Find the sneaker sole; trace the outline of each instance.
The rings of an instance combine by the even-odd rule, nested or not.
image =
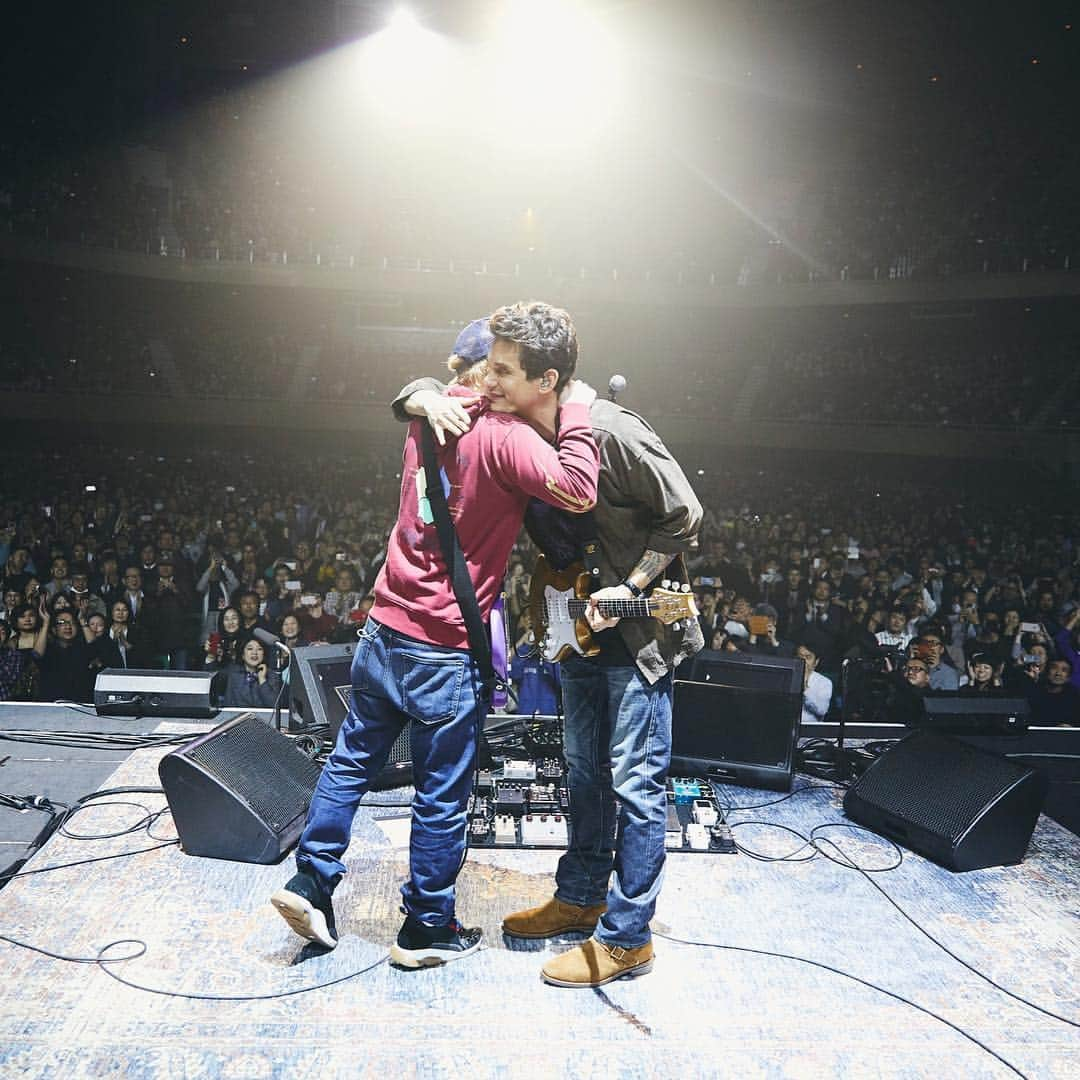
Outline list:
[[[395,943],[390,950],[390,958],[393,963],[399,966],[411,969],[417,969],[441,966],[449,962],[464,958],[478,951],[483,944],[482,939],[473,946],[467,949],[456,951],[434,948],[415,950],[406,950]]]
[[[548,938],[571,932],[578,932],[592,934],[595,930],[599,919],[588,924],[578,924],[566,925],[542,932],[529,932],[510,929],[504,922],[502,926],[502,932],[509,937],[528,940],[535,940]]]
[[[335,948],[338,941],[330,934],[324,914],[302,896],[283,889],[271,896],[272,904],[294,932],[306,939],[317,943],[329,949]]]
[[[586,982],[575,982],[560,980],[550,976],[546,972],[541,971],[542,981],[551,985],[567,988],[574,988],[589,989],[603,986],[623,978],[635,978],[649,973],[652,969],[654,960],[650,959],[638,965],[621,971],[601,980]]]

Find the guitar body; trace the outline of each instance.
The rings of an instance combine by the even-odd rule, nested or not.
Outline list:
[[[601,650],[593,642],[591,631],[585,618],[574,618],[569,611],[569,600],[588,600],[589,576],[578,563],[562,571],[553,571],[544,556],[540,554],[531,579],[529,609],[539,651],[550,663],[560,662],[573,655],[594,656]]]
[[[559,662],[572,655],[593,656],[600,652],[584,614],[589,602],[589,576],[578,563],[560,572],[553,571],[544,556],[540,554],[531,580],[529,609],[538,650],[549,662]],[[662,587],[654,588],[650,596],[631,599],[605,599],[598,602],[600,614],[606,618],[655,618],[665,625],[678,629],[681,621],[697,618],[698,611],[687,584],[680,590],[666,588],[671,582],[665,581]]]

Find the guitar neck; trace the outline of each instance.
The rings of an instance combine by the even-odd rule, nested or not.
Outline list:
[[[650,604],[649,598],[643,598],[604,600],[598,601],[598,607],[601,615],[606,618],[643,618],[652,617],[655,608]],[[589,605],[587,600],[577,599],[569,599],[568,604],[568,615],[575,619],[584,617]]]

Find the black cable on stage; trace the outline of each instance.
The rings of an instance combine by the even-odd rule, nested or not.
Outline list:
[[[62,814],[56,815],[28,848],[27,854],[14,865],[23,866],[57,830],[65,827],[68,822],[89,804],[104,797],[121,794],[165,794],[160,787],[127,786],[100,790],[81,797],[71,806],[65,808]],[[179,839],[168,839],[152,847],[88,858],[67,863],[27,870],[7,871],[0,875],[0,886],[14,879],[143,853],[178,844]],[[150,813],[143,821],[147,830],[168,808],[164,808],[159,814]],[[122,835],[137,829],[131,829],[115,834]],[[76,840],[92,838],[75,836]]]
[[[83,964],[93,964],[118,963],[139,958],[147,952],[147,945],[139,939],[122,939],[108,944],[95,957],[83,957],[69,956],[53,952],[26,942],[21,941],[4,934],[0,934],[0,940],[22,949],[37,953],[46,957],[70,963]],[[103,959],[101,953],[115,946],[128,943],[140,946],[139,950],[128,956],[117,957],[112,959]]]
[[[761,956],[791,960],[808,965],[851,980],[865,987],[887,996],[920,1012],[945,1025],[994,1058],[1024,1080],[1028,1080],[1028,1076],[976,1037],[943,1016],[899,994],[844,970],[821,962],[792,954],[727,944],[683,939],[670,934],[653,931],[654,936],[676,943],[693,947],[712,948]]]
[[[847,785],[832,783],[824,784],[807,784],[792,791],[778,798],[761,803],[753,804],[744,806],[726,805],[722,807],[725,812],[730,812],[748,810],[754,810],[777,805],[807,791],[826,790],[847,790]],[[714,793],[715,795],[717,785],[713,784]]]
[[[38,874],[132,856],[180,844],[178,839],[173,839],[151,847],[88,858],[71,862],[0,875],[0,882],[8,881]]]
[[[53,704],[65,707],[73,711],[86,715],[90,715],[96,717],[100,715],[94,707],[86,703],[82,703],[67,699],[57,699]],[[140,719],[137,717],[127,718],[128,719]]]
[[[856,870],[913,926],[930,941],[962,966],[994,988],[1021,1003],[1049,1017],[1074,1027],[1080,1027],[1080,1022],[1060,1015],[1006,988],[956,954],[927,930],[882,888],[870,875],[895,871],[904,861],[903,849],[892,841],[856,824],[848,822],[825,822],[813,827],[807,837],[789,826],[759,821],[748,821],[731,823],[732,830],[750,824],[779,829],[792,834],[806,843],[784,856],[768,856],[735,842],[738,851],[759,861],[770,862],[806,862],[818,854],[842,868]],[[890,865],[878,868],[864,867],[857,863],[833,841],[819,839],[819,832],[830,828],[840,828],[869,834],[878,840],[883,840],[896,852],[896,861]],[[815,853],[806,858],[795,858],[808,843]],[[829,844],[842,858],[835,858],[823,849],[823,844]]]
[[[870,875],[869,871],[857,864],[833,841],[827,839],[823,842],[830,844],[844,859],[834,859],[821,849],[816,833],[823,829],[832,828],[860,829],[862,827],[848,823],[837,822],[818,825],[811,830],[810,839],[816,850],[837,865],[858,871],[890,904],[907,921],[936,946],[967,970],[1010,998],[1050,1018],[1080,1029],[1080,1022],[1060,1015],[1019,995],[1003,986],[955,953],[926,929],[881,887]]]
[[[59,954],[0,933],[0,941],[64,962],[80,964],[95,964],[110,977],[130,988],[157,995],[190,1000],[229,1002],[244,1002],[284,998],[335,986],[367,973],[389,960],[389,954],[385,954],[369,965],[343,976],[313,985],[272,993],[253,995],[218,995],[187,993],[147,986],[119,976],[107,966],[140,958],[148,952],[148,946],[140,939],[119,939],[105,945],[93,957],[78,957]],[[133,945],[137,950],[127,955],[110,958],[104,955],[109,951],[122,945]]]
[[[389,954],[385,954],[367,966],[344,975],[324,982],[285,991],[253,995],[219,995],[188,993],[147,986],[122,977],[105,965],[111,962],[104,955],[109,949],[125,944],[142,945],[142,952],[120,960],[133,959],[144,954],[147,950],[145,943],[138,939],[122,939],[105,945],[91,962],[97,962],[105,974],[129,988],[161,996],[191,1000],[226,1002],[246,1002],[285,998],[336,986],[366,974],[389,961]]]
[[[757,820],[729,823],[729,827],[732,831],[734,843],[737,851],[755,860],[765,862],[807,862],[815,858],[817,853],[813,850],[808,837],[789,826]],[[770,856],[747,847],[734,839],[734,830],[740,827],[752,825],[780,830],[791,834],[803,842],[798,847],[786,855],[776,856]],[[796,858],[804,848],[811,848],[809,854]]]

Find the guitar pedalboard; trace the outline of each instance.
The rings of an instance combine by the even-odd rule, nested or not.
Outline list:
[[[561,723],[553,720],[550,725],[530,724],[528,747],[516,747],[491,769],[479,771],[468,808],[468,844],[475,849],[567,849],[572,824],[565,762],[561,755]],[[668,852],[733,854],[737,851],[713,785],[695,778],[667,778],[667,816],[665,846]],[[543,756],[528,756],[538,748]]]

